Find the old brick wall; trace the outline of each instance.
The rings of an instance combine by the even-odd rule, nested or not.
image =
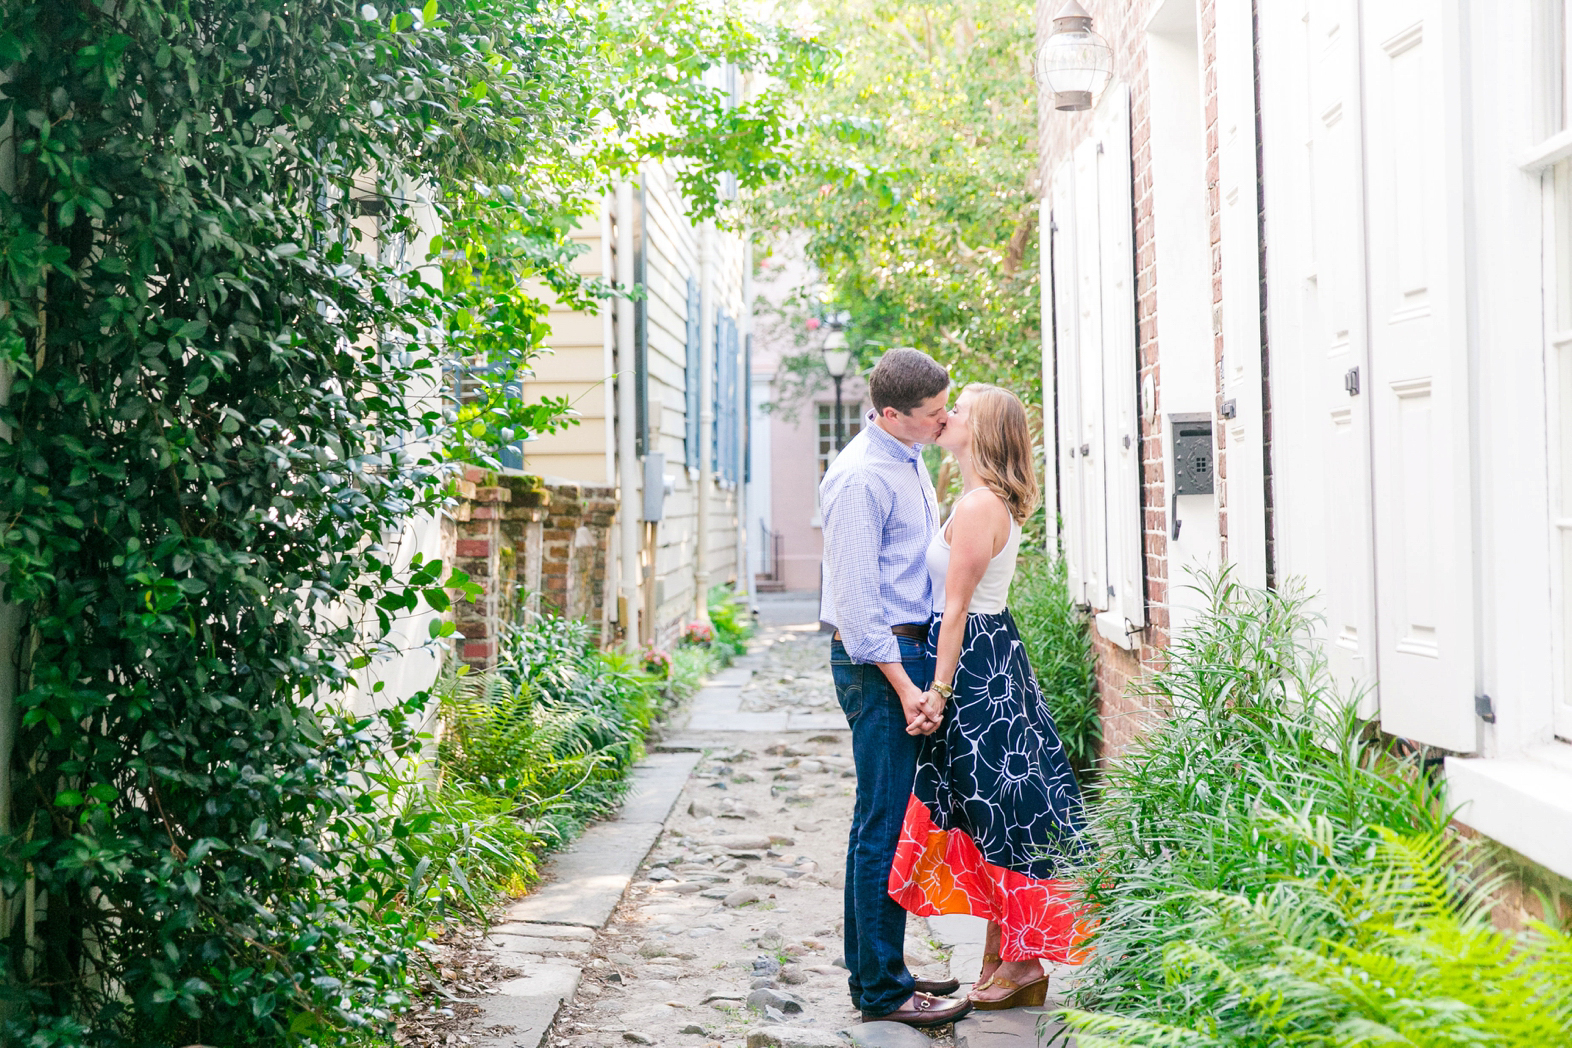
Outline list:
[[[456,643],[459,659],[477,671],[495,668],[500,636],[506,624],[522,622],[544,611],[592,623],[604,644],[612,640],[608,597],[613,589],[611,545],[615,529],[617,506],[614,489],[568,483],[547,483],[534,476],[497,476],[480,469],[470,469],[459,483],[459,498],[451,513],[455,524],[454,567],[468,574],[483,592],[474,600],[455,603],[454,621],[463,638]]]

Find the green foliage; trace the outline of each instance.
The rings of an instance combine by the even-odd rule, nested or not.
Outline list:
[[[746,598],[733,593],[727,586],[712,587],[708,597],[708,612],[714,636],[709,648],[718,658],[722,665],[729,665],[734,658],[746,652],[746,643],[755,632]]]
[[[680,701],[695,695],[702,685],[703,679],[722,668],[719,659],[706,648],[691,646],[680,646],[672,654],[672,667],[667,680],[667,691],[675,699]]]
[[[414,514],[441,504],[449,465],[506,439],[560,425],[565,404],[509,402],[504,387],[465,412],[436,398],[455,359],[505,370],[524,367],[543,333],[544,307],[521,291],[525,276],[588,302],[600,291],[574,278],[568,235],[584,202],[645,159],[679,159],[700,214],[718,207],[725,168],[743,156],[786,164],[780,94],[716,115],[728,93],[713,74],[724,61],[781,73],[784,91],[812,46],[697,3],[560,5],[526,0],[462,0],[385,13],[357,0],[110,0],[101,4],[4,0],[0,56],[8,74],[0,115],[14,129],[15,179],[0,192],[0,365],[11,385],[0,415],[0,579],[25,618],[8,836],[0,843],[0,881],[7,907],[0,948],[11,1037],[40,1044],[332,1043],[382,1030],[404,1001],[404,966],[422,925],[405,851],[422,832],[384,806],[394,786],[365,784],[380,760],[410,752],[423,696],[395,704],[350,694],[360,672],[388,653],[393,620],[423,608],[445,609],[464,581],[425,561],[399,573],[386,543]],[[648,706],[606,711],[591,703],[585,734],[615,768],[632,759]],[[585,673],[600,696],[628,685],[626,666]],[[430,259],[420,254],[438,219],[447,223]],[[660,137],[643,130],[658,111],[673,121]],[[529,679],[530,694],[558,698],[548,681]]]
[[[433,246],[442,265],[445,294],[444,325],[451,353],[492,377],[459,412],[449,450],[489,466],[495,446],[574,421],[565,398],[523,402],[510,378],[524,376],[547,334],[549,302],[536,291],[540,283],[561,303],[592,312],[613,290],[604,280],[583,278],[573,267],[582,248],[571,236],[615,180],[634,177],[645,162],[673,161],[692,220],[734,218],[729,184],[757,190],[794,167],[794,97],[820,77],[827,51],[811,40],[701,0],[604,0],[568,5],[512,0],[500,3],[465,0],[475,44],[506,75],[476,78],[462,104],[515,120],[506,148],[475,156],[463,178],[446,184],[444,233]],[[727,65],[764,87],[741,96],[727,79]]]
[[[959,382],[987,381],[1013,388],[1029,403],[1041,403],[1040,299],[1037,254],[1036,86],[1032,76],[1033,6],[1021,0],[985,5],[953,0],[855,0],[849,3],[814,5],[823,40],[839,52],[827,83],[811,86],[800,96],[808,126],[800,172],[754,200],[759,227],[790,235],[805,229],[807,258],[823,275],[824,285],[785,306],[806,351],[787,370],[824,374],[803,320],[845,310],[850,314],[849,341],[864,365],[888,346],[913,345],[948,363]]]
[[[1150,677],[1146,693],[1154,707],[1149,733],[1137,750],[1106,766],[1090,816],[1099,854],[1085,881],[1100,922],[1078,999],[1082,1007],[1128,1019],[1223,1032],[1234,1019],[1250,1025],[1236,988],[1202,975],[1175,978],[1175,963],[1194,942],[1211,949],[1239,912],[1235,896],[1250,906],[1276,907],[1287,884],[1335,882],[1338,876],[1363,877],[1391,834],[1427,841],[1444,832],[1447,823],[1432,784],[1411,764],[1399,762],[1356,716],[1353,703],[1336,693],[1318,647],[1310,644],[1306,601],[1289,587],[1275,592],[1243,588],[1226,571],[1207,582],[1206,611],[1176,636],[1166,669]],[[1328,911],[1308,903],[1282,910],[1284,919],[1316,924]],[[1244,1037],[1229,1044],[1283,1044]],[[1212,1043],[1184,1039],[1149,1043]]]
[[[412,781],[400,792],[403,800],[402,820],[412,829],[401,850],[411,872],[412,898],[405,901],[444,919],[451,915],[481,920],[500,902],[524,892],[537,878],[537,858],[548,846],[520,816],[514,798],[452,781],[435,787],[421,781]]]
[[[1540,1046],[1572,1044],[1572,936],[1542,924],[1520,935],[1493,928],[1488,917],[1488,888],[1465,875],[1473,867],[1448,831],[1408,837],[1380,827],[1374,847],[1347,867],[1331,854],[1326,823],[1283,824],[1284,837],[1320,854],[1323,864],[1312,875],[1245,893],[1204,893],[1195,900],[1199,911],[1192,940],[1173,943],[1166,952],[1169,986],[1204,994],[1220,1003],[1215,1014],[1187,1016],[1179,1023],[1079,1012],[1069,1015],[1084,1048],[1130,1048],[1172,1045],[1194,1046],[1299,1045],[1334,1048],[1392,1044],[1439,1048],[1458,1045]]]
[[[586,823],[609,812],[623,795],[627,771],[642,754],[642,741],[657,711],[662,681],[633,668],[628,657],[596,650],[593,633],[584,623],[543,615],[506,635],[495,674],[446,674],[439,685],[445,731],[438,745],[439,781],[435,786],[416,784],[406,792],[407,820],[416,830],[404,851],[411,867],[433,871],[424,899],[468,918],[483,920],[498,900],[522,893],[535,879],[536,857],[575,838]]]
[[[1084,780],[1096,763],[1100,753],[1102,736],[1094,662],[1087,623],[1069,597],[1064,559],[1031,554],[1019,558],[1009,600],[1028,658],[1075,771]]]

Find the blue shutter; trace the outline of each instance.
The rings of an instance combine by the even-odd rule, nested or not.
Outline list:
[[[723,478],[723,421],[722,417],[725,356],[725,335],[727,318],[724,312],[717,310],[713,339],[714,355],[711,380],[712,414],[711,453],[711,471],[718,478]]]
[[[728,366],[728,379],[726,393],[728,420],[727,440],[728,444],[728,479],[735,485],[742,481],[742,436],[744,419],[740,410],[741,384],[743,379],[739,325],[735,319],[729,319],[727,352]]]
[[[726,482],[735,484],[740,476],[738,439],[740,432],[737,404],[739,390],[738,379],[738,326],[733,318],[721,313],[717,318],[715,346],[716,351],[713,398],[713,446],[712,467],[719,478]]]
[[[743,397],[740,444],[743,467],[743,483],[751,483],[751,438],[752,434],[751,427],[752,419],[751,414],[752,398],[751,379],[752,333],[743,339],[741,378],[743,385]]]
[[[686,360],[685,367],[685,465],[692,470],[700,469],[700,450],[701,368],[701,341],[702,301],[697,280],[690,276],[687,286]]]

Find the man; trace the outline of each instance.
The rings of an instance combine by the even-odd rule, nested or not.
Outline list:
[[[940,723],[938,708],[924,704],[933,671],[925,652],[932,603],[925,551],[939,526],[937,499],[920,455],[922,445],[936,440],[946,424],[949,376],[942,366],[915,349],[890,349],[868,379],[873,409],[857,437],[834,459],[820,487],[824,550],[821,619],[836,629],[831,643],[831,663],[838,697],[852,730],[857,789],[846,862],[844,939],[850,991],[865,1021],[885,1020],[926,1028],[952,1022],[971,1010],[970,1002],[940,998],[958,989],[958,982],[927,983],[914,980],[904,961],[906,911],[888,895],[888,881],[915,775],[918,735],[932,733]]]

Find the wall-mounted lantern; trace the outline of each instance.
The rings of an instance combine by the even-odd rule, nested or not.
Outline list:
[[[1036,56],[1039,78],[1055,94],[1055,109],[1062,111],[1077,111],[1091,109],[1095,95],[1106,87],[1112,77],[1112,51],[1106,40],[1092,30],[1092,18],[1077,0],[1069,0],[1053,20],[1053,31]]]

